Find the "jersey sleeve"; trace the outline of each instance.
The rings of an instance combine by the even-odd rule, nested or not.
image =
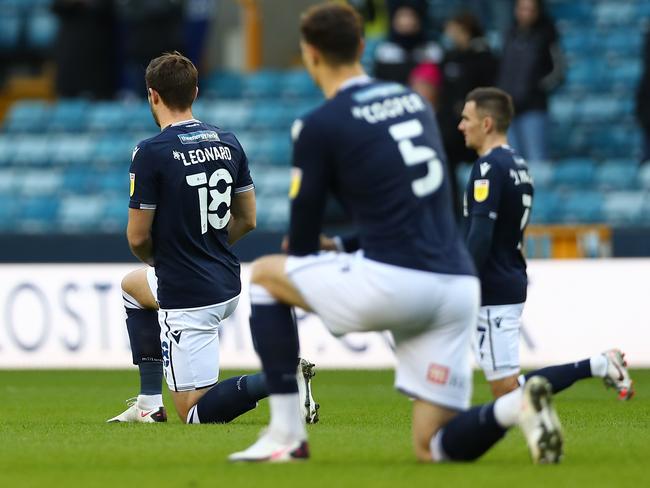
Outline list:
[[[242,158],[233,191],[235,194],[244,192],[252,190],[255,188],[253,180],[251,176],[249,166],[249,162],[246,153],[241,145],[238,141],[242,156]]]
[[[289,254],[300,256],[318,252],[320,248],[320,236],[329,183],[328,153],[325,134],[319,130],[315,120],[310,118],[304,123],[300,120],[296,121],[292,129],[292,138],[294,139],[292,176],[290,188],[291,208],[289,230]]]
[[[151,210],[155,210],[158,202],[158,175],[156,170],[156,166],[150,157],[148,149],[145,145],[139,144],[134,150],[132,156],[132,161],[129,172],[130,180],[130,198],[129,207],[134,209]]]
[[[470,183],[467,189],[467,197],[471,210],[468,217],[477,216],[486,216],[494,220],[498,218],[502,189],[504,184],[504,180],[507,176],[503,172],[498,165],[488,159],[479,159],[475,164],[470,177]]]

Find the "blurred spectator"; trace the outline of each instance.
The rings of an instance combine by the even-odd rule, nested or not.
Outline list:
[[[505,39],[498,80],[498,86],[506,91],[512,96],[515,108],[515,116],[508,135],[509,140],[514,148],[528,160],[544,160],[548,158],[547,145],[547,109],[549,93],[563,81],[565,70],[564,58],[559,44],[558,33],[552,21],[545,11],[543,0],[517,0],[515,6],[515,22]]]
[[[437,116],[450,168],[451,174],[455,174],[457,166],[463,162],[471,162],[477,157],[475,152],[465,146],[464,138],[458,128],[466,95],[473,89],[482,86],[491,86],[495,82],[497,70],[497,62],[489,47],[478,19],[472,13],[460,13],[446,23],[443,43],[446,49],[442,65],[443,80]],[[460,199],[455,178],[452,178],[452,190],[456,204],[455,209],[460,212]]]
[[[59,26],[54,57],[57,66],[56,85],[57,94],[62,97],[86,96],[100,99],[113,97],[116,88],[117,80],[114,57],[115,46],[113,6],[113,0],[53,0],[52,9],[59,19]]]
[[[437,65],[430,63],[424,63],[417,66],[411,73],[409,79],[409,84],[412,89],[430,103],[433,108],[436,109],[438,102],[440,89],[442,84],[442,75],[440,69]]]
[[[636,107],[636,115],[643,132],[642,149],[641,162],[645,162],[650,161],[650,28],[645,33],[645,38],[643,56],[643,73],[637,90]]]
[[[407,84],[411,71],[419,64],[426,62],[438,63],[441,58],[441,49],[435,42],[427,41],[425,27],[427,16],[427,5],[426,0],[388,0],[390,27],[388,38],[377,47],[375,54],[374,76],[377,78]]]
[[[146,97],[146,88],[144,77],[146,67],[151,59],[160,55],[165,52],[177,51],[184,52],[183,34],[184,16],[184,0],[116,0],[125,40],[124,44],[125,66],[125,85],[126,91],[139,97]]]

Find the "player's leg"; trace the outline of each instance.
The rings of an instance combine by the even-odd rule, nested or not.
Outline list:
[[[535,376],[541,376],[547,379],[552,385],[553,393],[558,393],[570,387],[577,381],[584,379],[595,377],[603,378],[606,387],[612,387],[617,391],[618,399],[627,400],[632,398],[635,392],[623,353],[617,349],[612,349],[576,362],[542,368],[528,373],[519,377],[520,384]]]
[[[160,345],[160,329],[158,321],[155,283],[150,283],[156,277],[147,278],[148,268],[143,268],[127,274],[122,281],[122,290],[126,314],[126,322],[134,364],[138,366],[140,378],[140,392],[135,400],[130,400],[129,408],[121,414],[108,420],[108,422],[157,422],[166,421],[166,414],[162,398],[162,378],[163,374],[162,355]]]

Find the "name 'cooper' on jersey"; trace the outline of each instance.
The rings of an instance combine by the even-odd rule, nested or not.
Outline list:
[[[158,299],[162,309],[183,309],[207,306],[226,301],[238,295],[241,289],[238,259],[229,248],[227,227],[230,217],[232,195],[253,189],[247,158],[239,142],[233,134],[196,120],[189,120],[171,125],[155,136],[139,143],[133,152],[130,174],[130,208],[156,210],[152,231],[156,275],[158,279]]]

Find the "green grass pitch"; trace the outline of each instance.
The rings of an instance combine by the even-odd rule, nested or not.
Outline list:
[[[556,404],[565,428],[565,459],[560,466],[532,466],[521,434],[515,429],[480,461],[470,464],[418,465],[410,450],[410,401],[392,390],[392,373],[388,371],[319,371],[314,383],[315,398],[321,403],[321,422],[309,428],[312,459],[305,463],[286,465],[229,465],[224,458],[231,452],[249,446],[266,422],[268,411],[264,400],[256,410],[228,425],[184,425],[172,414],[167,424],[146,425],[104,424],[104,420],[124,409],[123,400],[134,394],[137,378],[135,371],[0,371],[0,487],[99,487],[260,487],[269,486],[336,487],[497,486],[503,488],[537,486],[549,487],[648,486],[650,452],[650,370],[633,371],[638,395],[630,402],[622,403],[596,379],[583,381],[556,397]],[[481,374],[476,374],[474,402],[484,402],[490,396]],[[221,377],[234,374],[226,370]]]

